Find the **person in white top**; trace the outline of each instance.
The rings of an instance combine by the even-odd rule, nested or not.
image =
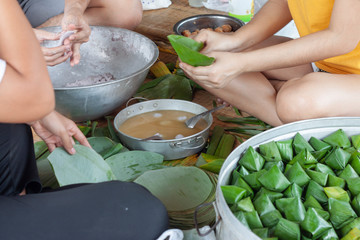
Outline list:
[[[12,0],[0,0],[0,7],[0,69],[0,222],[0,240],[7,240],[13,239],[22,240],[35,239],[39,240],[106,239],[155,239],[168,228],[168,217],[164,205],[145,188],[137,184],[130,182],[113,181],[95,184],[72,185],[45,192],[40,183],[34,152],[34,145],[31,128],[44,140],[51,152],[57,147],[64,147],[69,154],[75,154],[74,146],[74,139],[84,146],[91,147],[86,138],[73,121],[54,111],[55,103],[54,91],[49,77],[46,64],[37,39],[27,19],[16,1]]]

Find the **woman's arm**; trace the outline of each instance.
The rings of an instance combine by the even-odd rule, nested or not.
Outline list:
[[[19,6],[18,2],[13,0],[0,0],[0,58],[6,61],[7,65],[4,77],[0,85],[0,122],[17,123],[30,122],[41,118],[48,114],[54,109],[55,103],[53,88],[49,77],[44,59],[38,42],[28,21]]]

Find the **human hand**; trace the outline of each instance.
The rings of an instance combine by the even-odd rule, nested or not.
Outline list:
[[[233,33],[221,33],[205,29],[202,29],[197,35],[193,37],[194,40],[198,42],[203,42],[204,44],[204,48],[200,52],[205,54],[214,51],[224,51],[224,52],[233,50],[237,47],[236,42],[236,41],[233,36]]]
[[[64,14],[62,21],[62,28],[63,32],[70,31],[76,31],[76,33],[72,35],[67,39],[65,40],[64,44],[72,43],[72,54],[70,60],[70,65],[73,66],[79,63],[81,58],[80,53],[80,48],[81,44],[82,44],[89,41],[89,36],[90,38],[91,31],[90,27],[84,18],[82,13],[81,13],[75,9],[73,10],[71,9],[67,11]]]
[[[42,119],[32,123],[29,123],[39,137],[44,140],[48,147],[50,152],[51,152],[57,147],[63,146],[67,152],[71,154],[75,154],[75,149],[72,147],[75,143],[73,137],[77,140],[83,145],[92,148],[84,135],[73,121],[67,118],[55,111],[53,111]]]
[[[68,41],[67,44],[61,45],[63,46],[52,47],[50,48],[41,46],[41,49],[45,59],[47,65],[50,66],[54,66],[61,63],[66,61],[72,54],[71,49],[71,45]],[[41,43],[45,41],[56,41],[60,39],[61,34],[59,33],[55,33],[37,29],[33,29],[34,32],[39,42]]]
[[[212,52],[206,55],[215,58],[214,63],[208,66],[204,66],[194,67],[183,62],[180,62],[179,66],[182,68],[187,76],[199,84],[208,87],[218,89],[224,88],[226,86],[237,76],[242,73],[242,63],[238,56],[242,54],[240,53],[216,52]]]

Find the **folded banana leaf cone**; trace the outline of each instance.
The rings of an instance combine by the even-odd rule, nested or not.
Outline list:
[[[185,230],[190,229],[195,227],[194,213],[196,212],[197,227],[201,227],[207,225],[211,225],[215,219],[215,211],[213,207],[210,203],[214,201],[215,197],[217,180],[217,175],[200,169],[196,167],[188,166],[190,167],[179,166],[155,170],[151,170],[144,173],[134,181],[148,189],[151,193],[161,200],[168,212],[170,225],[171,227]]]

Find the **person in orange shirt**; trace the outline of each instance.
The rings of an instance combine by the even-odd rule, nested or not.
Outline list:
[[[80,59],[80,45],[88,41],[91,33],[90,25],[96,25],[118,27],[129,29],[133,29],[142,21],[142,6],[141,1],[127,0],[36,0],[17,0],[32,26],[39,41],[50,40],[59,40],[61,33],[53,33],[41,30],[39,28],[54,26],[62,26],[63,32],[75,30],[77,32],[68,39],[63,46],[48,48],[42,47],[42,49],[47,65],[53,66],[63,62],[70,58],[70,64],[73,66],[79,63]]]
[[[224,34],[203,30],[193,39],[204,43],[205,47],[201,52],[216,59],[211,66],[201,67],[193,67],[182,62],[180,66],[190,78],[224,101],[264,121],[273,126],[277,126],[294,121],[314,118],[344,116],[360,116],[360,109],[356,103],[360,101],[360,30],[359,26],[360,20],[360,1],[356,0],[343,1],[339,0],[269,0],[260,10],[249,23],[242,27],[233,34]],[[274,35],[293,19],[301,37],[294,39]]]

